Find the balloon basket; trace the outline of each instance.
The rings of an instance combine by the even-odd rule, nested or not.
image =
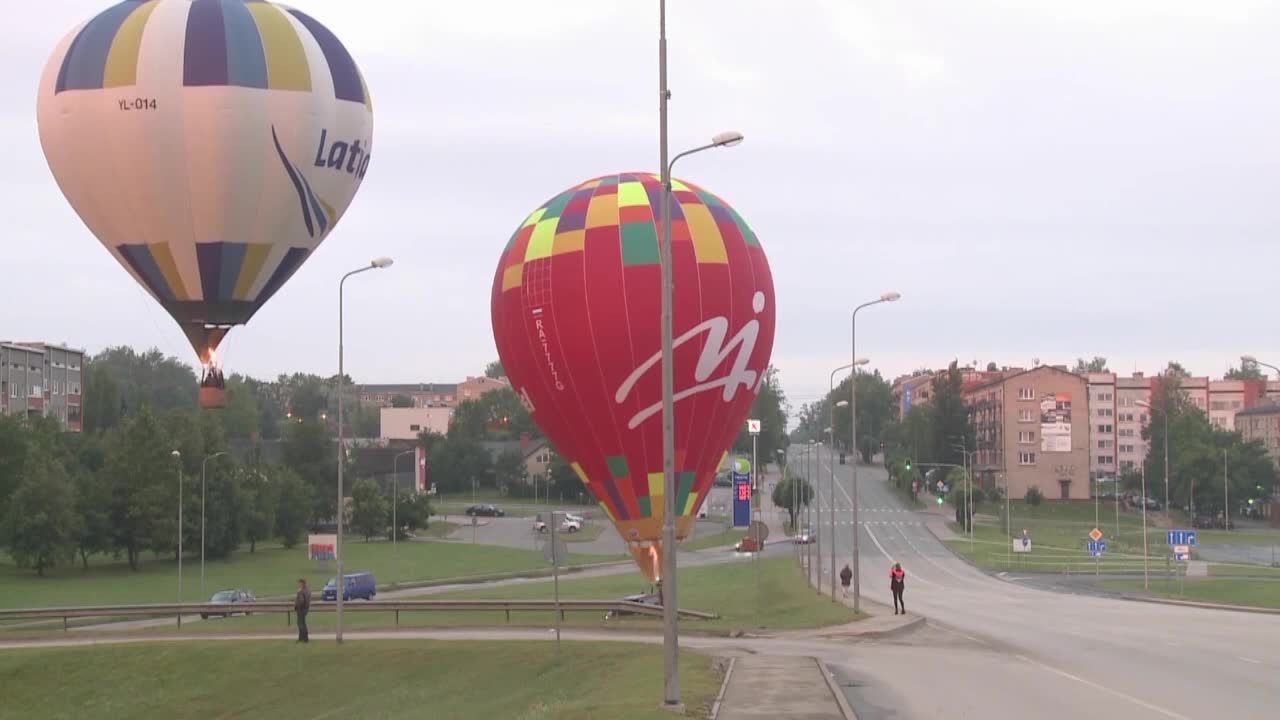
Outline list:
[[[214,409],[226,407],[226,392],[224,387],[207,387],[203,386],[199,388],[199,393],[198,397],[199,405],[202,409]]]

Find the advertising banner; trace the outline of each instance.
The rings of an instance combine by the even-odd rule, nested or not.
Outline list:
[[[749,473],[739,473],[735,471],[732,475],[733,485],[733,528],[742,528],[750,526],[752,511],[751,501],[752,497],[751,484],[751,478]]]
[[[1040,407],[1041,421],[1041,452],[1056,452],[1065,453],[1071,451],[1071,393],[1044,393],[1041,397]]]
[[[308,535],[308,559],[322,561],[336,560],[336,556],[337,536],[332,534],[320,535]]]

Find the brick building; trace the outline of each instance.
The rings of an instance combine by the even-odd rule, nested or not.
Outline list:
[[[84,350],[40,342],[16,342],[0,341],[0,413],[33,417],[52,417],[60,421],[68,431],[78,432],[82,431],[83,413],[83,400]]]

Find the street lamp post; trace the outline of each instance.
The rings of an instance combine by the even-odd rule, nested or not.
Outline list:
[[[1143,548],[1144,590],[1149,590],[1148,551],[1147,512],[1145,473],[1145,463],[1144,461],[1141,471],[1142,493],[1143,497],[1142,508],[1142,520]]]
[[[183,599],[182,554],[183,514],[183,482],[180,451],[175,449],[171,452],[171,456],[176,461],[178,489],[178,530],[177,535],[178,597],[178,602],[181,607]],[[177,624],[181,628],[181,610],[178,611]]]
[[[860,449],[857,440],[856,413],[856,376],[855,381],[851,383],[850,396],[851,421],[852,485],[853,525],[853,559],[854,605],[855,612],[860,611],[860,571],[857,468]],[[858,311],[866,307],[886,302],[895,302],[901,298],[900,293],[892,291],[882,294],[878,299],[858,305],[851,314],[851,362],[857,365],[856,340],[856,318]]]
[[[207,599],[205,588],[205,503],[206,494],[205,490],[206,484],[207,465],[208,461],[217,457],[227,455],[227,451],[221,451],[208,456],[202,461],[201,480],[201,571],[200,582],[201,596],[202,600]]]
[[[343,293],[346,280],[354,275],[376,269],[384,269],[394,264],[390,257],[376,257],[366,266],[350,271],[341,277],[339,285],[339,300],[338,329],[339,341],[337,389],[337,509],[336,564],[337,568],[336,583],[336,641],[340,644],[343,640],[343,629],[342,625],[344,584],[342,543],[343,537],[344,496],[343,479],[345,456],[343,417],[344,408],[342,391],[344,376],[343,333]]]
[[[829,510],[831,545],[831,597],[834,602],[836,598],[835,580],[836,576],[836,541],[835,518],[835,462],[833,456],[830,465],[830,490],[831,504]],[[859,358],[852,363],[842,366],[832,371],[829,381],[829,398],[834,396],[834,378],[836,374],[842,371],[856,368],[869,362],[868,358]],[[834,433],[834,411],[836,407],[848,407],[850,403],[846,400],[842,400],[832,404],[830,412],[831,453],[834,457],[836,443]],[[856,370],[851,381],[856,383]]]
[[[664,555],[661,577],[664,623],[664,704],[671,707],[679,707],[677,595],[677,574],[675,524],[677,486],[675,480],[673,329],[673,294],[671,236],[672,171],[675,163],[682,157],[713,148],[734,146],[745,138],[740,132],[724,132],[713,137],[711,143],[682,152],[668,162],[668,103],[670,95],[667,85],[667,69],[665,0],[660,0],[659,37],[660,170],[663,189],[659,200],[662,228],[660,247],[660,269],[662,292],[661,338],[664,502],[663,539]]]
[[[399,458],[408,455],[414,454],[416,450],[409,450],[398,453],[393,459],[393,531],[392,535],[393,547],[393,585],[398,586],[399,575],[398,568],[397,541],[398,533],[397,513],[398,497],[398,464]]]

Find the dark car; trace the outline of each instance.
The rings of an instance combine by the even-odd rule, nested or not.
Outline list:
[[[1215,518],[1207,515],[1197,515],[1193,521],[1193,527],[1203,529],[1213,528],[1216,524]]]
[[[465,509],[465,514],[469,516],[501,517],[505,516],[505,511],[499,507],[491,504],[478,504],[469,506]]]
[[[733,483],[730,474],[727,472],[720,472],[715,475],[713,481],[713,485],[717,487],[732,487]]]
[[[356,572],[348,574],[344,573],[343,590],[343,600],[360,599],[371,600],[377,594],[375,577],[369,572]],[[329,580],[322,589],[321,597],[323,601],[336,601],[337,595],[337,578],[335,577]]]
[[[239,604],[256,602],[256,597],[252,591],[240,589],[229,589],[216,592],[209,600],[207,604]],[[237,612],[247,615],[253,614],[248,610],[241,610],[234,612],[202,612],[200,615],[203,620],[213,616],[227,617]]]

